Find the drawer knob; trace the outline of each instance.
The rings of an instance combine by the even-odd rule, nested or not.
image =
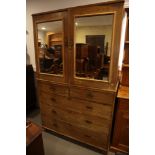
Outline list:
[[[68,110],[66,111],[70,114],[74,113],[72,112],[74,111]]]
[[[54,110],[52,110],[53,115],[54,114],[56,114],[58,113]]]
[[[56,102],[56,99],[55,98],[51,98],[52,101],[55,102]]]
[[[92,122],[88,120],[85,120],[86,123],[91,124],[92,124]]]
[[[92,109],[94,108],[90,106],[86,106],[87,109]]]
[[[72,124],[68,124],[68,126],[72,127],[73,125]]]
[[[90,92],[89,92],[85,95],[89,98],[93,98],[93,94]]]

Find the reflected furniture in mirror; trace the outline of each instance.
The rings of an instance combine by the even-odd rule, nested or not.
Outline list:
[[[118,0],[120,1],[115,1],[83,6],[70,8],[45,13],[33,14],[34,32],[34,38],[36,57],[36,66],[37,70],[36,73],[38,84],[38,90],[41,113],[42,124],[45,129],[49,130],[73,139],[82,143],[101,150],[107,155],[109,148],[114,106],[119,81],[118,80],[118,64],[121,30],[121,26],[124,9],[123,10],[124,0]],[[39,29],[44,27],[44,34],[47,34],[44,40],[39,37]],[[55,64],[53,61],[59,59],[59,63]],[[50,31],[46,30],[50,24]]]
[[[62,51],[63,36],[62,33],[63,29],[62,28],[62,21],[51,21],[53,22],[40,23],[36,26],[38,26],[38,42],[39,56],[40,72],[45,73],[51,74],[62,75],[63,70]]]
[[[106,14],[102,15],[93,15],[77,17],[75,20],[75,26],[76,24],[75,31],[75,36],[76,48],[78,51],[76,51],[76,67],[77,65],[76,75],[77,77],[81,77],[102,80],[108,80],[109,72],[110,61],[111,49],[112,36],[113,26],[113,14]],[[79,51],[79,48],[78,49],[79,44],[80,44],[86,47],[84,51]],[[81,56],[79,59],[79,52]],[[80,71],[79,73],[79,69],[80,67]],[[87,50],[86,48],[87,45]]]

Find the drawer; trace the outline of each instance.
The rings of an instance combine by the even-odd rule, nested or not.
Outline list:
[[[68,87],[64,85],[58,84],[54,84],[50,82],[44,81],[39,81],[38,86],[39,84],[39,90],[40,90],[39,94],[42,92],[48,93],[51,94],[49,93],[63,95],[64,96],[68,96],[69,90],[68,92]]]
[[[89,129],[91,131],[100,132],[104,132],[102,133],[108,134],[111,123],[111,121],[100,117],[89,115],[83,114],[85,113],[80,113],[66,109],[60,108],[53,107],[48,105],[42,105],[41,108],[41,115],[44,121],[47,121],[44,119],[50,120],[54,119],[63,121],[67,123],[87,129]]]
[[[84,128],[65,122],[61,120],[51,119],[53,120],[48,120],[48,124],[45,124],[45,127],[54,131],[58,133],[69,137],[84,143],[100,148],[107,148],[108,140],[108,135],[103,133],[104,132],[95,132],[88,129]]]
[[[41,93],[40,97],[40,101],[44,104],[46,104],[53,107],[62,108],[77,112],[87,114],[87,115],[98,116],[106,119],[111,120],[112,118],[113,107],[111,105],[103,104],[87,101],[82,100],[75,98],[68,98],[66,97],[53,94],[49,94],[51,95],[45,93]]]
[[[105,91],[101,92],[87,89],[81,87],[77,88],[79,87],[72,87],[70,90],[70,95],[71,97],[75,97],[77,98],[86,100],[91,101],[97,102],[101,103],[112,104],[114,103],[115,97],[116,94],[113,92],[109,92]]]

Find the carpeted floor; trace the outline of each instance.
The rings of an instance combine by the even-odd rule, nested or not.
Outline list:
[[[45,155],[104,155],[91,149],[89,149],[80,145],[79,145],[67,140],[54,135],[48,132],[43,131],[43,143],[44,145]],[[27,115],[27,118],[31,119],[33,122],[39,125],[41,125],[40,111],[37,109]],[[109,152],[109,154],[107,155],[115,155],[115,153]],[[123,154],[116,154],[119,155],[125,155]]]

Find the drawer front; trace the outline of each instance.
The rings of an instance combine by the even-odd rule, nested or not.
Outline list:
[[[50,93],[55,94],[59,94],[64,96],[68,96],[69,90],[68,92],[68,87],[64,85],[56,84],[54,84],[50,82],[43,82],[39,81],[38,86],[39,84],[39,88],[40,92],[39,90],[39,96],[41,92],[49,93],[50,95]]]
[[[88,101],[81,100],[76,98],[69,98],[53,94],[48,94],[42,93],[40,96],[40,98],[41,102],[47,105],[54,107],[66,109],[77,112],[87,114],[87,115],[98,116],[105,119],[110,120],[111,120],[112,116],[112,110],[113,110],[111,105],[102,104]]]
[[[56,132],[64,135],[74,139],[82,142],[99,148],[103,148],[107,149],[108,140],[108,136],[102,132],[95,132],[88,129],[73,125],[69,123],[65,122],[61,120],[55,119],[54,118],[49,120],[48,121],[46,125],[45,123],[45,127],[46,127]]]
[[[48,105],[42,105],[41,110],[41,114],[43,118],[48,118],[49,120],[53,119],[57,119],[71,124],[77,126],[88,129],[92,131],[98,132],[102,132],[106,134],[108,134],[111,122],[111,121],[108,120],[100,117],[89,115],[84,114],[73,111],[67,109],[52,107]]]
[[[73,97],[86,100],[90,101],[94,101],[95,102],[109,104],[113,104],[115,99],[115,93],[113,92],[105,92],[105,91],[103,92],[95,91],[82,88],[76,88],[72,87],[70,90],[70,96]]]

